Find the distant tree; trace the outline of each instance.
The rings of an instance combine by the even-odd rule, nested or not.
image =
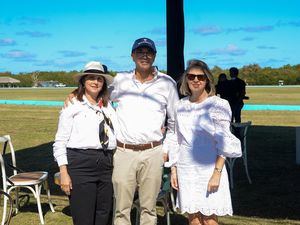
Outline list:
[[[253,73],[258,73],[261,69],[261,67],[257,64],[249,64],[251,65],[243,66],[240,70],[240,74],[243,74],[241,75],[246,76]]]
[[[38,86],[39,76],[39,71],[36,71],[34,72],[30,75],[32,80],[32,87],[37,87]]]
[[[224,73],[224,70],[221,68],[217,66],[214,66],[211,70],[212,73],[214,78],[214,83],[216,84],[217,83],[219,74]]]

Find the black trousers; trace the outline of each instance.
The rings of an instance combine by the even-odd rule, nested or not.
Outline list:
[[[112,151],[95,150],[91,149],[86,150],[78,149],[67,149],[68,165],[68,171],[72,181],[72,190],[69,198],[70,202],[70,207],[74,225],[107,225],[111,224],[111,217],[113,197],[112,176],[112,171],[113,167],[112,162]]]
[[[232,117],[231,122],[240,123],[241,121],[241,111],[244,105],[244,103],[242,102],[238,102],[230,105],[232,113]]]

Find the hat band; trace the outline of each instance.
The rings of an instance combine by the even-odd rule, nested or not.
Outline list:
[[[84,73],[105,73],[103,71],[95,69],[88,69],[90,70],[85,70]]]

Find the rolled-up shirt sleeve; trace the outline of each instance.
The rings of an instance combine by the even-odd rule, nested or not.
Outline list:
[[[176,104],[174,104],[174,115],[173,113],[174,119],[174,127],[172,131],[174,133],[169,133],[168,139],[164,143],[165,148],[168,150],[168,160],[169,161],[165,162],[165,167],[169,167],[176,166],[177,160],[178,162],[179,150],[179,143],[181,142],[180,137],[178,130],[177,110],[177,108],[178,100]]]
[[[73,105],[61,110],[59,118],[58,127],[58,129],[55,137],[55,141],[53,145],[53,153],[54,157],[57,162],[58,166],[65,165],[69,164],[68,163],[67,156],[67,144],[70,137],[73,125],[74,118],[73,111],[74,106]]]
[[[229,105],[227,101],[223,100],[217,102],[212,113],[212,117],[214,122],[215,127],[214,138],[216,143],[217,153],[219,155],[224,158],[227,157],[231,158],[240,157],[242,156],[241,145],[241,144],[240,140],[231,133],[230,128],[231,114],[231,110]]]
[[[167,115],[167,125],[166,136],[163,143],[163,149],[164,153],[167,153],[173,148],[174,144],[177,140],[176,134],[175,131],[175,105],[178,101],[179,97],[178,96],[177,90],[175,84],[170,88],[170,92],[168,98],[166,111]]]
[[[177,125],[175,125],[175,136],[173,136],[177,138],[173,140],[175,141],[171,141],[167,144],[169,144],[168,149],[169,147],[168,156],[168,160],[169,161],[165,162],[165,167],[169,167],[176,166],[178,160],[179,154],[179,145],[178,140]]]

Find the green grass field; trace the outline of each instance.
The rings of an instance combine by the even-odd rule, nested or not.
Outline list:
[[[242,115],[244,121],[252,120],[253,124],[249,131],[248,140],[248,152],[249,172],[254,184],[248,184],[241,159],[236,161],[234,177],[235,186],[232,192],[232,200],[234,212],[234,217],[220,217],[220,224],[247,225],[300,224],[300,203],[298,199],[300,195],[300,166],[295,165],[295,127],[300,125],[300,111],[246,111]],[[52,176],[58,169],[52,157],[52,144],[57,127],[58,116],[60,111],[59,107],[16,106],[12,105],[0,105],[0,135],[8,134],[12,136],[14,145],[17,152],[17,159],[21,168],[25,170],[45,170],[50,172],[50,184],[55,206],[56,213],[50,213],[47,204],[43,204],[46,224],[64,225],[72,224],[71,218],[68,214],[68,203],[67,199],[53,182]],[[251,99],[245,103],[258,104],[300,104],[300,88],[279,88],[249,88],[246,93]],[[66,96],[73,89],[0,89],[0,99],[54,100],[64,100]],[[40,224],[34,199],[31,195],[29,203],[22,206],[20,213],[12,218],[11,225],[23,225]],[[170,217],[173,225],[182,225],[187,224],[186,217],[179,215],[174,215]],[[159,215],[159,225],[164,224],[161,207],[158,207]]]
[[[4,99],[23,100],[51,100],[60,101],[64,100],[68,93],[69,93],[75,88],[16,88],[14,89],[0,89],[0,99]]]
[[[300,105],[300,87],[254,87],[247,87],[247,95],[251,98],[245,101],[246,104],[283,104]],[[14,89],[0,89],[0,99],[30,100],[57,100],[61,101],[65,99],[66,95],[71,92],[74,88],[34,88],[16,88]]]
[[[279,104],[296,105],[300,105],[300,87],[248,87],[246,90],[247,94],[246,95],[250,97],[250,99],[245,101],[246,104]]]

